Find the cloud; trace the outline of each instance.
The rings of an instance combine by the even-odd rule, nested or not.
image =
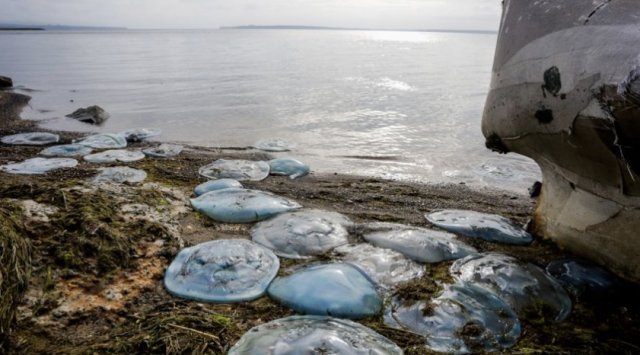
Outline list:
[[[146,28],[213,28],[225,25],[256,24],[287,24],[320,25],[347,27],[481,29],[497,29],[499,20],[500,0],[221,0],[0,0],[0,22],[8,23],[59,24],[141,27]]]

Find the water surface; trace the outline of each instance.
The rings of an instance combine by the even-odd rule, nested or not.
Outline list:
[[[294,156],[309,163],[315,172],[364,175],[423,182],[457,182],[522,191],[539,177],[539,170],[530,160],[516,155],[500,156],[485,149],[480,127],[482,109],[488,88],[496,35],[467,33],[283,30],[205,30],[199,31],[41,32],[9,32],[0,34],[0,70],[17,84],[31,89],[31,108],[22,115],[26,118],[44,120],[43,127],[66,130],[111,132],[136,127],[155,127],[163,130],[162,140],[218,147],[249,146],[259,140],[277,137],[297,144]],[[63,117],[78,108],[96,104],[102,106],[113,116],[99,129]]]

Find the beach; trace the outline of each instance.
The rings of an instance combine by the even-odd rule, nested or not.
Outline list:
[[[115,164],[144,170],[148,175],[143,184],[96,185],[89,182],[97,172],[95,164],[81,161],[77,167],[59,170],[42,175],[12,175],[0,171],[0,215],[5,236],[12,235],[3,248],[23,251],[19,259],[12,261],[16,272],[4,269],[9,265],[3,253],[3,273],[9,272],[15,277],[4,277],[1,287],[14,282],[0,298],[2,310],[14,309],[16,317],[10,322],[12,331],[1,341],[7,353],[43,354],[90,353],[226,353],[250,328],[295,313],[264,296],[254,301],[234,304],[207,304],[172,297],[163,286],[164,270],[182,248],[210,240],[248,238],[252,224],[234,224],[215,222],[193,210],[189,202],[194,187],[207,180],[197,174],[199,168],[217,159],[270,160],[268,153],[246,148],[224,149],[188,145],[178,157],[165,159],[147,158],[139,162]],[[348,235],[352,243],[363,241],[359,225],[368,222],[391,222],[431,228],[424,215],[439,209],[462,209],[499,214],[524,226],[533,214],[535,200],[526,194],[469,187],[464,184],[422,184],[348,175],[313,173],[297,179],[273,175],[260,182],[245,182],[245,187],[269,192],[295,200],[305,207],[342,213],[355,222]],[[605,301],[577,300],[568,319],[559,323],[545,318],[543,308],[537,322],[522,321],[523,331],[519,342],[505,353],[524,354],[578,354],[637,353],[640,349],[637,337],[640,332],[640,291],[637,286],[625,285]],[[550,261],[571,256],[550,242],[537,236],[530,246],[513,246],[466,238],[466,242],[480,251],[501,252],[544,268]],[[24,132],[41,131],[36,122],[19,119],[20,112],[28,97],[5,90],[0,92],[0,136]],[[451,261],[425,265],[425,277],[399,286],[397,293],[423,298],[433,297],[451,277],[448,271]],[[381,315],[358,321],[397,343],[408,354],[428,354],[422,336],[385,326]],[[43,147],[15,146],[0,144],[0,165],[36,157]],[[310,260],[281,260],[280,275],[288,274],[291,268],[333,258],[330,254]],[[85,133],[59,131],[61,144],[83,137]],[[128,146],[135,149],[157,146],[156,142],[140,142]]]

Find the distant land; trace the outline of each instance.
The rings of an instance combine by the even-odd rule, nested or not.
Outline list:
[[[55,25],[36,25],[28,24],[30,25],[20,24],[6,24],[0,23],[0,31],[46,31],[44,30],[53,31],[71,31],[86,30],[105,31],[122,30],[126,30],[126,27],[111,27],[89,26],[77,26]]]
[[[331,30],[335,31],[339,30],[348,31],[383,31],[406,32],[431,32],[454,33],[467,33],[490,34],[496,34],[498,31],[482,30],[466,30],[444,29],[394,29],[372,28],[357,28],[337,27],[315,26],[289,25],[244,25],[240,26],[224,26],[219,28],[222,30],[230,30],[228,29],[239,30],[266,29],[275,30]]]
[[[0,31],[42,31],[46,30],[44,28],[28,27],[4,27],[0,26]]]

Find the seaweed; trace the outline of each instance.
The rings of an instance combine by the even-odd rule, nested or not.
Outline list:
[[[0,207],[0,350],[10,332],[12,324],[14,320],[16,309],[22,298],[27,288],[31,273],[31,247],[29,241],[23,237],[16,216],[16,210],[4,207]]]

